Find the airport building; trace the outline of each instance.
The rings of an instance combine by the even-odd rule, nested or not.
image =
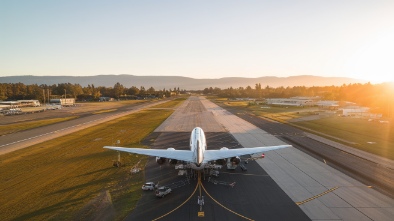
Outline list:
[[[18,101],[0,101],[0,106],[1,104],[3,108],[7,109],[19,107],[21,106],[21,103]]]
[[[20,107],[36,107],[41,106],[40,102],[37,100],[19,100],[15,101],[0,101],[0,105],[2,105],[2,107],[7,107],[11,108]]]
[[[50,99],[50,103],[55,105],[68,106],[74,106],[75,104],[75,99],[73,98],[67,98],[65,99]]]
[[[325,100],[320,101],[316,102],[316,104],[319,108],[331,110],[338,110],[339,106],[340,108],[339,101]]]
[[[21,106],[28,107],[36,107],[41,106],[40,102],[37,100],[19,100],[17,101],[21,103]]]
[[[100,97],[99,100],[100,102],[107,101],[113,101],[116,99],[109,97]]]
[[[290,98],[267,98],[266,100],[267,104],[271,105],[288,106],[300,106],[298,107],[307,106],[312,106],[316,104],[316,101],[317,97],[292,97]]]
[[[339,110],[339,114],[342,116],[347,117],[356,117],[360,118],[377,119],[382,118],[382,114],[378,114],[370,113],[368,107],[350,106],[346,107],[344,107]]]

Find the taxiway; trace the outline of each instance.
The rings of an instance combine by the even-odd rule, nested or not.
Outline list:
[[[221,171],[220,179],[237,182],[233,189],[201,181],[205,191],[204,220],[239,220],[243,219],[252,220],[359,220],[390,220],[394,215],[394,203],[393,199],[344,174],[321,161],[314,158],[295,148],[286,148],[280,150],[267,152],[265,159],[258,160],[248,165],[248,170],[243,173],[239,170],[234,173]],[[218,136],[230,136],[226,142],[248,147],[284,144],[284,141],[264,130],[240,118],[202,97],[189,97],[155,132],[157,136],[152,145],[153,148],[188,147],[188,138],[191,128],[198,126],[202,127],[207,134],[208,149],[228,146],[225,142],[218,146],[213,145]],[[135,209],[126,220],[135,220],[139,218],[146,220],[158,218],[162,220],[194,220],[201,219],[198,215],[197,195],[193,195],[197,181],[193,181],[190,185],[176,189],[173,194],[163,199],[158,199],[146,192]],[[147,181],[158,181],[163,184],[168,184],[179,178],[172,166],[160,167],[151,159],[146,169]]]

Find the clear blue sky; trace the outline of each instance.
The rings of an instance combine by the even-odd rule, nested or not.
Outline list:
[[[306,1],[286,0],[258,1],[238,0],[197,0],[193,1],[183,0],[142,0],[138,1],[124,0],[101,1],[65,0],[0,0],[0,76],[27,75],[85,75],[115,74],[184,76],[196,78],[215,78],[239,76],[246,77],[275,76],[281,77],[298,75],[345,76],[368,80],[374,83],[394,80],[394,0],[314,0]]]

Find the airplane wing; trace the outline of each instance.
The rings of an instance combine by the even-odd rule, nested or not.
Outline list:
[[[133,148],[115,147],[111,146],[104,146],[104,148],[114,150],[144,155],[152,156],[157,157],[161,157],[169,159],[174,159],[189,162],[193,162],[193,152],[189,150],[177,150],[157,149]]]
[[[207,162],[215,160],[227,158],[249,154],[260,153],[283,148],[291,147],[291,145],[281,145],[277,146],[258,147],[246,148],[229,149],[225,150],[206,150],[204,153],[204,161]]]

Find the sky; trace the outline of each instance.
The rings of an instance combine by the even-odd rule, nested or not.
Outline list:
[[[377,83],[394,80],[394,0],[388,0],[255,0],[116,0],[101,1],[70,0],[0,0],[0,76],[32,75],[43,76],[67,75],[72,76],[87,76],[107,74],[182,76],[196,78],[247,77],[253,78],[267,76],[285,77],[289,76],[304,75],[351,77]]]

